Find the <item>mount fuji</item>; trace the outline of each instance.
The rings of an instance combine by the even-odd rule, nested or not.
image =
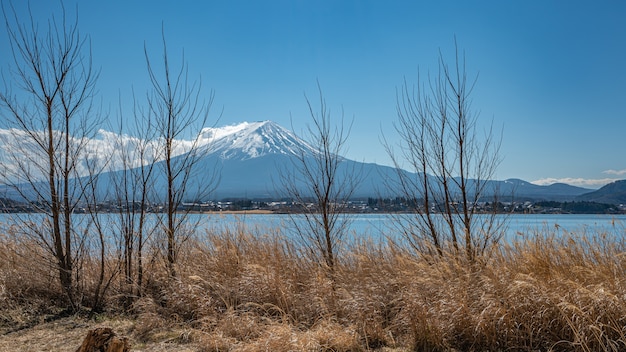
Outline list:
[[[215,171],[221,176],[213,195],[215,199],[232,198],[276,198],[285,195],[281,191],[283,184],[282,176],[293,171],[298,166],[296,157],[302,155],[313,156],[318,151],[290,131],[271,121],[246,122],[230,126],[203,129],[200,136],[202,146],[201,157],[195,166],[198,174],[206,174]],[[356,189],[354,197],[364,197],[377,195],[376,188],[382,186],[383,179],[378,168],[395,173],[394,169],[374,164],[359,163],[344,158],[337,173],[347,177],[355,177],[359,175],[348,175],[349,170],[359,170],[370,177]]]
[[[297,156],[301,154],[315,156],[316,149],[288,130],[271,121],[247,122],[216,128],[203,128],[195,140],[199,152],[189,179],[189,189],[212,183],[212,176],[217,175],[217,182],[211,185],[214,190],[207,196],[211,199],[216,200],[227,198],[276,199],[284,196],[283,176],[293,173],[298,164]],[[94,158],[101,158],[107,162],[111,171],[103,173],[99,176],[98,187],[102,188],[101,197],[105,199],[109,196],[124,167],[119,154],[120,149],[132,150],[138,141],[134,138],[100,130],[98,136],[86,144],[86,151],[92,163]],[[358,177],[363,179],[353,194],[354,198],[385,196],[396,196],[386,189],[390,181],[398,178],[398,172],[395,168],[371,163],[365,163],[343,158],[338,171],[338,177]],[[586,193],[591,190],[562,184],[547,186],[535,185],[525,181],[512,179],[504,181],[489,181],[488,189],[496,190],[503,195],[514,195],[516,199],[551,200],[567,201]],[[13,153],[12,158],[6,158],[7,151],[14,146],[29,142],[24,135],[14,131],[0,130],[0,136],[3,143],[0,147],[0,160],[5,169],[12,169],[11,160],[19,160],[20,156]],[[162,199],[166,184],[160,168],[164,162],[157,157],[154,160],[157,172],[152,183],[156,198]],[[184,160],[194,141],[178,140],[175,144],[175,161]],[[138,166],[141,164],[139,160],[132,160],[124,165]],[[0,185],[3,194],[10,195],[9,188]],[[148,143],[150,149],[158,151],[157,145]],[[351,174],[352,170],[360,170],[358,175]]]
[[[318,151],[290,131],[271,121],[245,122],[239,124],[217,128],[204,128],[199,137],[203,155],[195,166],[198,175],[208,175],[214,172],[220,175],[220,180],[211,196],[215,199],[232,198],[249,198],[253,199],[266,198],[274,199],[284,195],[282,177],[286,173],[292,173],[299,165],[295,158],[303,153],[313,156]],[[338,177],[347,177],[362,178],[353,195],[356,198],[386,196],[396,196],[388,191],[388,185],[398,178],[398,170],[392,167],[371,163],[364,163],[344,158],[339,166]],[[515,179],[503,181],[490,181],[486,188],[507,196],[515,195],[515,199],[552,200],[566,201],[591,190],[560,184],[541,186]],[[359,175],[350,173],[358,169]]]
[[[202,145],[207,149],[208,155],[218,155],[221,160],[232,160],[243,161],[266,156],[272,154],[289,155],[293,156],[298,155],[303,151],[310,152],[314,152],[314,149],[299,138],[292,132],[271,121],[250,122],[244,122],[239,124],[227,126],[219,128],[204,128],[201,132],[199,138]]]

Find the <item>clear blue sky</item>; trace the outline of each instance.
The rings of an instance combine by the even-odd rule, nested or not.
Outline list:
[[[494,121],[496,126],[503,127],[502,162],[497,174],[498,179],[517,178],[540,183],[561,181],[596,188],[612,179],[626,179],[626,1],[353,1],[325,0],[237,1],[110,0],[78,2],[80,30],[91,37],[94,64],[100,69],[99,96],[106,108],[115,109],[118,95],[129,97],[132,87],[141,94],[147,89],[147,77],[143,55],[143,43],[158,61],[162,23],[172,58],[178,58],[184,48],[191,76],[201,76],[206,95],[213,88],[215,95],[212,119],[223,111],[219,126],[243,121],[272,120],[286,127],[303,128],[308,120],[304,96],[317,97],[316,80],[320,83],[333,116],[339,117],[342,107],[347,119],[355,118],[349,142],[348,156],[356,160],[389,164],[389,159],[380,143],[381,133],[393,141],[394,135],[392,123],[395,119],[395,91],[405,78],[414,83],[418,72],[434,71],[439,49],[450,60],[454,49],[454,36],[466,54],[468,72],[480,74],[472,103],[484,122]],[[36,18],[45,18],[59,3],[48,0],[30,0]],[[8,46],[5,34],[0,39],[0,63],[6,71]],[[17,10],[23,14],[26,1],[14,0]],[[70,13],[74,12],[75,1],[65,1]]]

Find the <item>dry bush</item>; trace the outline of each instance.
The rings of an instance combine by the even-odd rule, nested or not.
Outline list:
[[[488,256],[472,263],[452,253],[438,256],[417,255],[393,243],[357,243],[348,248],[337,263],[335,279],[329,280],[325,270],[299,253],[294,243],[276,233],[257,233],[245,230],[226,231],[190,241],[181,249],[177,279],[169,278],[165,265],[157,260],[147,261],[143,294],[126,314],[135,318],[133,337],[140,341],[193,342],[205,351],[304,350],[354,351],[387,348],[439,351],[458,350],[567,351],[626,350],[626,245],[620,238],[604,235],[560,233],[539,233],[502,246]],[[39,246],[7,235],[0,238],[0,316],[3,326],[23,324],[52,306],[61,307],[62,302],[53,271],[47,265]],[[116,276],[106,301],[109,311],[115,311],[122,279]],[[90,283],[97,271],[97,261],[87,257],[83,263],[84,281]],[[108,264],[113,269],[113,256]]]
[[[0,284],[5,296],[10,296],[15,299],[28,299],[36,297],[44,297],[53,301],[59,298],[61,294],[60,289],[56,283],[56,273],[51,265],[52,259],[35,241],[17,236],[0,234],[0,270],[2,274],[0,277]]]
[[[214,310],[211,296],[201,287],[192,283],[186,283],[174,278],[164,288],[160,297],[160,313],[165,316],[169,320],[177,322],[185,322],[192,323],[205,316],[212,315]]]
[[[338,296],[337,318],[347,326],[354,323],[364,345],[368,348],[378,348],[384,346],[395,346],[397,338],[407,333],[403,327],[397,325],[394,318],[401,309],[401,287],[399,274],[401,274],[399,257],[394,252],[393,247],[380,243],[375,243],[364,241],[353,245],[351,249],[346,255],[337,274]]]
[[[65,299],[61,289],[58,284],[57,273],[51,265],[51,258],[34,241],[20,237],[11,232],[0,234],[0,331],[9,331],[16,330],[33,325],[48,317],[56,314],[60,311]]]
[[[331,320],[322,320],[312,327],[310,333],[319,346],[316,350],[329,351],[359,351],[364,349],[361,343],[359,336],[356,331],[354,326],[350,324],[340,324]]]
[[[253,352],[256,351],[275,351],[280,352],[314,350],[319,350],[319,345],[309,337],[297,331],[292,325],[286,324],[280,324],[270,324],[264,327],[259,336],[254,340],[246,344],[242,344],[233,350],[242,352],[247,351]]]
[[[601,236],[593,237],[588,235],[584,237],[537,236],[534,240],[503,247],[487,264],[478,268],[462,264],[453,258],[433,263],[418,260],[404,275],[403,305],[405,309],[397,316],[403,324],[413,328],[415,348],[435,350],[457,349],[462,350],[620,350],[625,348],[624,327],[626,316],[626,303],[623,294],[624,271],[623,246],[618,241]]]
[[[153,339],[155,334],[167,328],[171,325],[167,320],[160,312],[160,306],[150,298],[142,298],[135,303],[134,309],[137,313],[134,326],[133,325],[134,334],[139,340],[144,342]]]
[[[551,348],[565,350],[622,350],[626,348],[626,300],[624,283],[626,264],[624,253],[626,248],[623,239],[607,234],[566,233],[547,236],[536,236],[534,240],[518,244],[508,254],[507,260],[517,271],[516,291],[520,291],[520,287],[529,292],[512,292],[513,307],[523,306],[524,297],[532,297],[533,301],[544,301],[546,307],[542,312],[546,317],[541,325],[547,342],[552,342]],[[550,332],[547,320],[551,318],[553,328]]]
[[[294,245],[277,234],[262,234],[256,235],[244,232],[226,232],[216,235],[208,235],[205,243],[193,243],[193,253],[189,255],[187,264],[181,271],[194,280],[212,297],[218,310],[223,312],[230,309],[253,310],[259,314],[288,320],[294,322],[303,322],[314,323],[322,313],[314,303],[321,299],[318,295],[311,296],[311,289],[321,287],[317,285],[318,277],[315,273],[319,271],[309,262],[299,257]]]

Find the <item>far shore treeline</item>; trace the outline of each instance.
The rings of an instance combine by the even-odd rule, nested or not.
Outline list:
[[[626,214],[626,207],[609,204],[586,201],[559,202],[555,201],[527,201],[522,203],[501,202],[493,203],[486,202],[478,204],[478,213],[488,213],[495,212],[499,214]],[[302,204],[297,204],[291,201],[266,199],[231,199],[227,198],[219,201],[210,201],[199,203],[182,203],[178,210],[182,212],[247,212],[256,211],[260,213],[294,214],[303,213],[303,207],[309,206],[314,203]],[[364,199],[356,199],[348,201],[340,211],[344,213],[403,213],[415,211],[415,207],[408,205],[407,199],[399,198],[370,198]],[[35,213],[45,211],[40,207],[35,207],[28,203],[4,198],[0,198],[0,213]],[[124,206],[116,203],[104,202],[96,205],[100,213],[116,213],[127,211]],[[152,204],[145,209],[149,213],[161,213],[165,210],[163,204]],[[75,211],[76,214],[88,213],[87,209],[79,206]]]

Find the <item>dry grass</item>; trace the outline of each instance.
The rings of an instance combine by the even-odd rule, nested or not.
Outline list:
[[[442,258],[418,257],[391,244],[357,243],[343,253],[333,283],[322,268],[299,253],[295,245],[276,234],[250,234],[243,232],[210,235],[186,246],[181,253],[177,280],[170,280],[158,262],[151,264],[144,295],[128,310],[120,309],[122,284],[116,281],[106,300],[107,316],[121,314],[122,320],[93,321],[75,317],[39,324],[63,308],[63,300],[55,283],[55,276],[34,243],[22,243],[9,235],[0,239],[0,350],[29,343],[29,334],[50,333],[77,347],[88,328],[98,324],[112,325],[132,340],[135,350],[153,351],[178,350],[203,351],[365,351],[369,350],[494,351],[589,351],[626,349],[626,262],[624,241],[605,235],[536,235],[500,248],[482,261],[470,264],[453,255]],[[21,350],[69,350],[58,346],[31,345]]]

